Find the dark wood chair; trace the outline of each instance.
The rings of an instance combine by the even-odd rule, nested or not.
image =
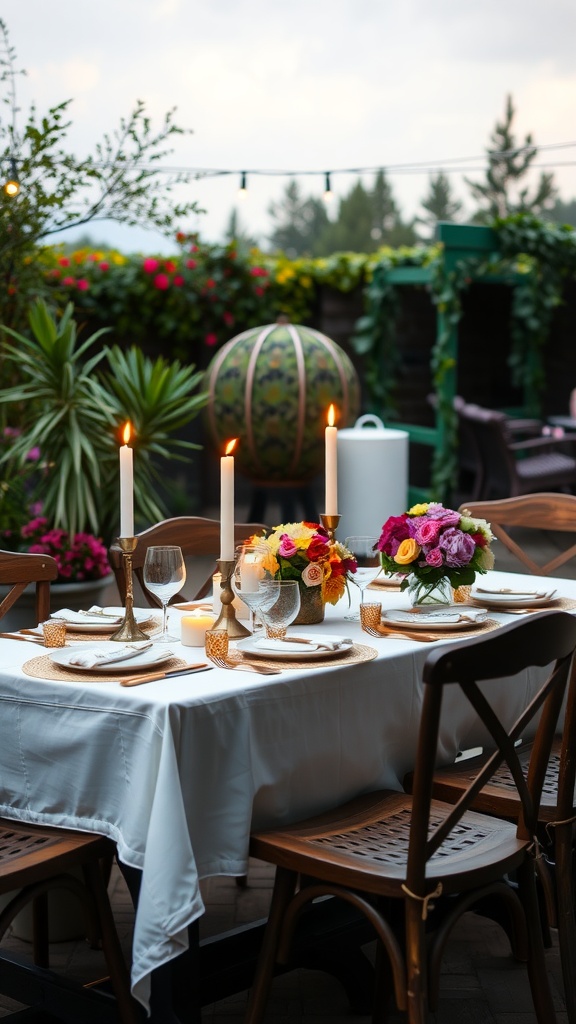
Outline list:
[[[511,427],[512,420],[503,413],[464,402],[457,410],[462,438],[468,438],[467,444],[474,445],[478,461],[478,472],[472,496],[475,501],[509,497],[537,491],[571,491],[576,484],[576,458],[573,454],[576,435],[559,439],[547,437],[529,437],[516,441],[516,428]]]
[[[43,931],[47,920],[45,913],[37,914],[37,909],[43,907],[49,890],[65,888],[75,893],[85,909],[87,932],[100,938],[117,1004],[117,1018],[124,1024],[139,1024],[142,1020],[141,1010],[130,994],[129,975],[116,930],[101,865],[113,856],[115,848],[113,843],[104,836],[11,821],[4,818],[0,820],[0,895],[11,893],[12,897],[0,913],[0,940],[15,916],[31,901],[34,907],[34,932],[33,947],[35,967],[25,968],[0,950],[0,990],[31,1006],[38,1004],[56,1012],[61,998],[66,1002],[67,1020],[110,1020],[110,995],[93,993],[89,1000],[82,989],[75,991],[66,983],[59,982],[47,970],[46,954],[48,937]]]
[[[22,594],[28,585],[35,584],[36,594],[36,612],[37,622],[41,622],[49,617],[50,611],[50,583],[55,580],[58,574],[57,563],[52,556],[47,555],[24,553],[17,553],[1,550],[0,555],[0,584],[9,586],[10,590],[0,604],[0,619],[10,610]]]
[[[553,872],[545,880],[545,892],[549,894],[553,882],[552,898],[547,898],[546,905],[549,926],[558,928],[559,946],[565,986],[567,1014],[570,1024],[576,1024],[576,983],[573,960],[576,947],[576,896],[574,823],[576,819],[575,783],[576,779],[576,680],[572,679],[569,692],[563,730],[555,736],[546,772],[539,814],[539,839],[547,862],[554,865]],[[465,506],[472,516],[488,519],[495,535],[533,574],[545,576],[576,555],[576,544],[567,545],[556,557],[542,565],[536,563],[507,531],[514,527],[528,529],[576,533],[576,495],[545,493],[517,497],[503,500],[473,503]],[[516,820],[521,807],[505,767],[475,801],[475,807],[490,814]],[[470,774],[487,757],[487,753],[470,760],[464,759],[436,771],[434,778],[434,796],[454,803],[467,786]],[[520,752],[522,767],[526,772],[533,746],[526,742]],[[405,779],[406,789],[411,790],[412,776]]]
[[[208,557],[214,560],[214,566],[206,579],[192,598],[203,598],[211,587],[211,581],[220,547],[220,521],[197,517],[175,517],[156,524],[137,535],[138,543],[133,556],[133,571],[149,604],[156,608],[159,603],[154,596],[147,592],[143,580],[143,569],[147,548],[154,545],[177,545],[181,547],[184,556],[195,556]],[[121,548],[115,543],[109,550],[109,560],[115,575],[122,603],[125,602],[126,591]],[[258,523],[236,523],[234,527],[235,543],[240,544],[253,534],[261,534],[267,527]],[[174,601],[183,600],[175,596]]]
[[[482,637],[435,649],[428,657],[423,672],[424,692],[412,794],[385,791],[370,793],[315,818],[276,830],[251,835],[251,855],[278,866],[266,933],[244,1024],[259,1024],[276,963],[287,963],[292,933],[302,909],[319,896],[337,896],[361,910],[373,924],[377,938],[375,1020],[384,1020],[384,1002],[393,990],[398,1009],[406,1011],[409,1024],[424,1024],[429,1009],[436,1009],[441,955],[452,927],[465,910],[483,911],[487,900],[491,917],[497,903],[510,920],[516,955],[528,961],[528,973],[539,1024],[553,1024],[556,1018],[547,977],[535,879],[537,850],[534,841],[542,783],[561,704],[564,697],[576,640],[576,620],[565,612],[551,612],[500,629]],[[431,798],[443,693],[445,688],[460,689],[459,699],[468,698],[497,750],[455,806]],[[502,689],[502,680],[530,666],[552,666],[543,684],[511,728],[501,721],[490,705],[490,697]],[[509,767],[523,811],[518,825],[472,811],[473,800],[504,761]],[[522,774],[515,744],[540,713],[528,780]],[[515,872],[517,891],[505,878]]]

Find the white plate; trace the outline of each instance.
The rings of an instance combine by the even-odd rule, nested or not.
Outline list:
[[[488,616],[485,610],[459,606],[450,606],[450,607],[424,611],[416,610],[409,611],[400,609],[384,611],[382,615],[382,622],[401,629],[420,630],[456,631],[468,629],[475,624],[481,624]]]
[[[180,603],[172,604],[168,606],[169,610],[175,609],[179,611],[193,611],[199,609],[211,611],[213,606],[211,599],[205,599],[207,598]]]
[[[116,663],[110,662],[94,666],[90,668],[78,665],[70,664],[70,659],[74,658],[79,650],[93,649],[94,644],[76,644],[74,648],[57,650],[50,655],[51,661],[60,666],[75,671],[103,674],[126,672],[134,674],[141,670],[164,663],[174,656],[174,651],[170,649],[162,649],[158,647],[150,648],[131,658]],[[101,641],[98,645],[98,651],[112,651],[118,646],[115,641],[110,642]]]
[[[72,619],[61,612],[56,611],[51,614],[51,618],[63,618],[72,632],[101,633],[110,632],[117,628],[123,621],[125,609],[116,607],[106,607],[101,610],[116,617],[107,619],[97,615],[82,615],[81,620],[77,612]],[[137,625],[147,621],[154,615],[155,609],[134,609],[134,617]],[[157,612],[161,614],[161,608]]]
[[[471,597],[480,604],[492,607],[532,607],[547,606],[557,593],[555,589],[547,591],[536,587],[532,593],[528,593],[529,587],[524,591],[506,593],[497,591],[485,593],[477,589],[472,590]]]
[[[251,636],[239,641],[236,645],[237,649],[251,655],[271,659],[302,659],[302,660],[334,657],[349,650],[354,646],[352,642],[342,643],[337,649],[333,650],[315,648],[311,645],[277,641],[267,641],[275,645],[268,648],[258,645],[258,639]],[[305,636],[311,641],[324,639],[324,637]],[[338,637],[326,635],[326,640],[336,641]]]

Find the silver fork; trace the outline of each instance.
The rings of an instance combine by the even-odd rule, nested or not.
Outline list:
[[[274,669],[270,667],[252,664],[248,665],[230,661],[227,659],[215,656],[208,656],[210,661],[216,666],[224,669],[251,672],[268,675],[275,674],[280,674],[280,670]]]

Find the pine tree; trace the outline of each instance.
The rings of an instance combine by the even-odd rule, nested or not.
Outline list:
[[[528,173],[538,152],[529,133],[522,144],[518,144],[512,132],[512,124],[515,112],[511,96],[507,96],[504,122],[498,122],[491,137],[492,147],[487,149],[488,163],[485,183],[476,183],[466,178],[473,196],[481,205],[473,219],[479,223],[488,223],[496,217],[504,217],[513,213],[530,211],[540,217],[546,208],[550,206],[557,194],[552,174],[541,174],[535,189],[531,191],[529,186],[521,188],[520,183]]]
[[[302,255],[315,255],[315,242],[329,221],[327,210],[322,200],[312,197],[303,198],[297,181],[291,180],[286,187],[283,197],[278,201],[270,204],[268,211],[275,225],[269,238],[272,248],[284,252],[290,259]]]
[[[424,240],[429,241],[434,239],[437,223],[442,222],[453,222],[462,209],[462,203],[454,198],[449,179],[442,171],[430,177],[429,182],[429,190],[425,198],[421,201],[421,205],[426,212],[428,216],[416,218],[416,223],[426,227]]]

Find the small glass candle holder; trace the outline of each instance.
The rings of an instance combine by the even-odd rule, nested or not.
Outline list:
[[[379,602],[366,602],[360,604],[360,618],[362,629],[376,629],[381,623],[382,604]]]
[[[207,629],[205,635],[205,651],[208,658],[214,657],[221,658],[226,658],[228,654],[229,644],[229,636],[227,630],[218,628],[219,629]]]
[[[60,648],[65,646],[66,640],[66,620],[53,618],[42,623],[42,628],[44,640],[44,646],[52,648]]]

